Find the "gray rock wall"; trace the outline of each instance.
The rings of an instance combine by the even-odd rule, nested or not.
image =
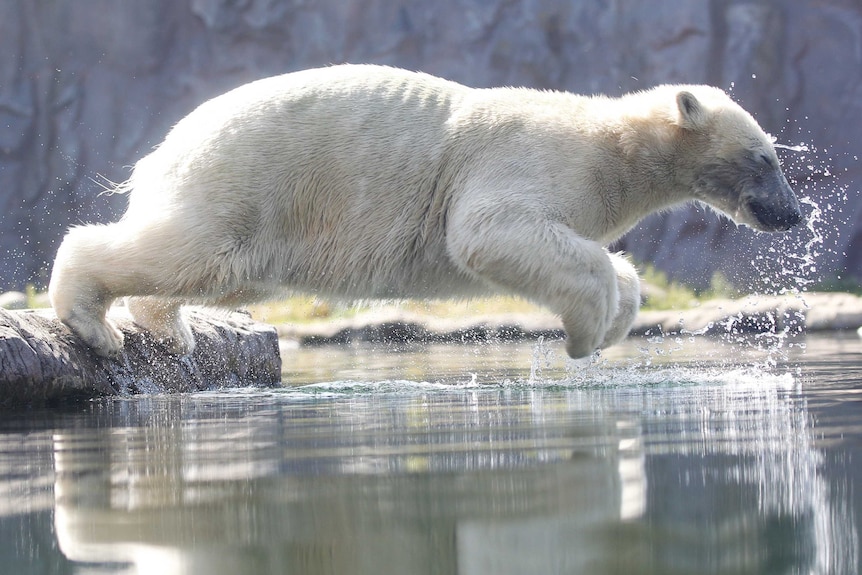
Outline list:
[[[433,2],[368,0],[150,0],[141,3],[106,0],[0,0],[0,229],[0,289],[20,288],[27,282],[45,285],[57,243],[68,225],[117,218],[126,199],[101,193],[106,182],[125,180],[131,165],[162,139],[169,127],[203,100],[251,79],[303,68],[343,62],[376,62],[423,70],[475,86],[516,85],[616,94],[665,82],[705,82],[728,88],[782,143],[807,143],[811,152],[783,152],[788,173],[801,195],[810,197],[824,212],[816,227],[779,240],[736,229],[701,209],[685,209],[647,220],[619,244],[641,261],[652,261],[675,276],[697,284],[707,283],[715,269],[742,283],[794,285],[790,277],[774,280],[783,268],[829,274],[846,267],[851,274],[862,275],[862,205],[857,196],[860,167],[857,157],[862,136],[862,7],[857,0],[578,0],[437,0]]]

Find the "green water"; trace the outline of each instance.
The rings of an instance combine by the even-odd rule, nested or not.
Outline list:
[[[862,342],[854,335],[785,342],[779,351],[763,351],[771,342],[725,345],[710,339],[633,341],[595,362],[566,363],[559,344],[446,345],[386,349],[359,346],[284,350],[285,379],[290,388],[99,400],[62,409],[4,413],[0,422],[0,573],[151,574],[400,574],[859,573],[859,517],[862,510]]]

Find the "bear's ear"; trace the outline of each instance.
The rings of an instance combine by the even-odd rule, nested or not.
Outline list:
[[[700,130],[705,126],[707,118],[707,113],[705,108],[691,92],[686,91],[682,91],[677,94],[676,100],[680,116],[680,125],[684,128],[692,130]]]

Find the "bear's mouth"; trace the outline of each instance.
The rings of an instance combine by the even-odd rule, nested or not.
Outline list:
[[[757,224],[757,229],[769,232],[780,232],[787,231],[797,225],[801,220],[801,214],[799,210],[795,205],[789,206],[777,205],[768,199],[754,198],[749,200],[746,204],[747,209],[753,217]]]

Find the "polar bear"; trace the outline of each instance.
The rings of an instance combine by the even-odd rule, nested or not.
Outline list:
[[[372,65],[341,65],[297,72],[252,82],[204,103],[176,125],[157,149],[139,161],[122,189],[130,192],[128,209],[118,223],[75,227],[65,236],[55,259],[49,292],[56,315],[101,356],[113,356],[123,348],[123,334],[104,316],[115,298],[126,295],[133,319],[179,354],[192,352],[194,339],[179,310],[185,302],[227,307],[254,301],[288,290],[346,299],[464,297],[492,292],[518,294],[560,314],[567,335],[566,352],[576,359],[620,341],[628,332],[640,306],[637,271],[625,258],[605,248],[649,213],[692,200],[708,204],[740,223],[762,231],[785,231],[801,220],[798,203],[781,170],[772,142],[751,116],[719,89],[705,86],[664,86],[615,98],[517,88],[475,89],[425,74]]]

